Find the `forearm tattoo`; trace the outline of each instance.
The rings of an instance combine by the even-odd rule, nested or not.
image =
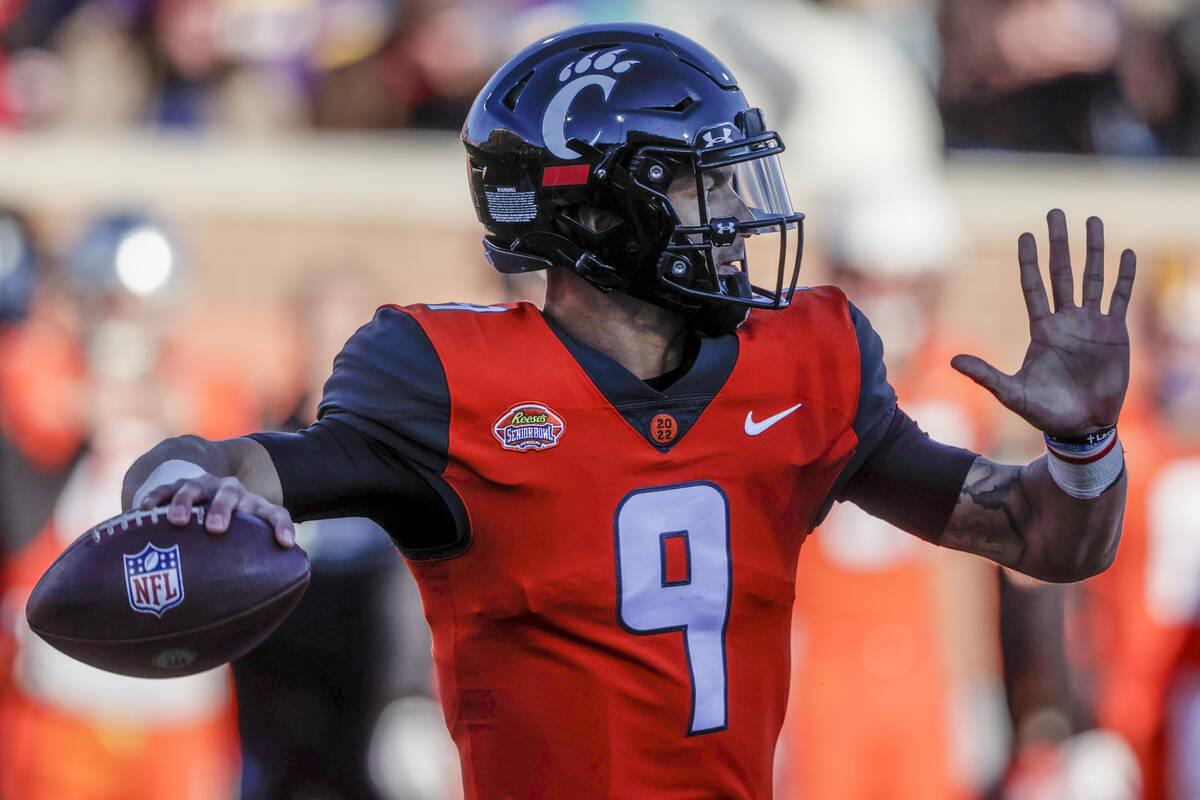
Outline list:
[[[972,466],[963,485],[958,502],[944,531],[940,543],[944,546],[981,555],[1009,567],[1016,567],[1024,554],[1026,547],[1024,524],[1029,518],[1028,510],[1030,505],[1020,478],[1020,468],[999,464],[980,458]]]

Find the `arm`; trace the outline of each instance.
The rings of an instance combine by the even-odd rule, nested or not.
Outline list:
[[[346,343],[327,382],[318,422],[298,433],[262,433],[216,442],[190,436],[167,440],[136,461],[127,474],[122,495],[125,508],[156,467],[173,458],[191,462],[206,472],[192,480],[176,480],[152,490],[141,507],[170,502],[172,520],[186,521],[188,508],[195,503],[211,503],[205,522],[212,533],[226,530],[229,511],[235,508],[271,521],[281,542],[292,540],[293,520],[363,515],[381,525],[410,558],[442,557],[466,545],[469,525],[460,499],[440,477],[448,460],[449,395],[439,357],[419,325],[399,308],[384,307]]]
[[[1135,275],[1135,255],[1128,249],[1122,255],[1108,313],[1101,313],[1104,241],[1101,221],[1093,216],[1087,223],[1087,254],[1083,276],[1082,305],[1076,307],[1065,220],[1061,210],[1048,214],[1051,285],[1055,309],[1051,311],[1042,281],[1034,238],[1028,232],[1020,237],[1018,249],[1022,287],[1029,317],[1031,340],[1019,372],[1008,376],[975,356],[958,355],[951,364],[991,392],[1004,405],[1038,429],[1054,437],[1076,437],[1115,426],[1124,397],[1129,375],[1129,341],[1124,319]],[[1113,560],[1120,536],[1127,482],[1122,468],[1108,487],[1096,487],[1095,496],[1082,500],[1065,492],[1047,468],[1051,453],[1023,467],[1001,465],[979,457],[970,468],[939,543],[983,556],[1042,580],[1061,582],[1084,579],[1105,569]]]
[[[273,525],[278,543],[289,548],[295,542],[295,529],[289,513],[282,505],[283,493],[279,476],[272,460],[264,447],[248,436],[214,442],[192,435],[165,440],[136,460],[123,478],[122,509],[132,509],[134,495],[160,465],[172,459],[187,461],[200,467],[205,474],[192,478],[177,480],[152,488],[139,505],[143,508],[152,508],[169,500],[168,518],[175,524],[187,524],[191,507],[197,503],[210,502],[210,509],[205,518],[206,529],[213,533],[225,533],[234,509],[261,517]]]
[[[231,508],[262,517],[274,526],[281,544],[292,541],[293,521],[337,517],[367,517],[382,526],[405,555],[411,558],[444,557],[466,546],[469,526],[461,500],[433,473],[421,469],[399,452],[351,425],[347,415],[330,414],[304,431],[293,433],[258,433],[245,437],[216,442],[190,436],[165,441],[137,460],[127,473],[122,498],[128,508],[136,491],[157,466],[171,459],[187,460],[206,472],[183,481],[171,478],[149,492],[140,505],[143,509],[169,503],[173,522],[187,523],[189,507],[198,503],[211,503],[205,522],[210,532],[221,533],[226,529]]]
[[[1062,491],[1048,473],[1044,456],[1023,467],[999,464],[979,456],[971,467],[939,543],[952,548],[981,555],[1024,574],[1049,582],[1066,582],[1084,579],[1107,569],[1115,556],[1120,536],[1127,482],[1124,473],[1101,496],[1087,500],[1076,499]]]
[[[887,431],[841,492],[839,499],[852,501],[864,510],[928,541],[983,556],[1012,569],[1046,581],[1074,581],[1104,569],[1111,560],[1119,536],[1125,481],[1123,473],[1099,498],[1081,501],[1063,492],[1047,473],[1045,456],[1024,467],[997,464],[979,455],[932,440],[901,409],[897,409]]]
[[[197,436],[188,435],[165,440],[136,460],[126,473],[122,490],[122,509],[131,509],[133,495],[156,467],[168,460],[178,459],[194,463],[213,475],[235,477],[249,490],[276,504],[282,504],[282,489],[277,471],[265,448],[250,437],[241,437],[219,441],[207,440]]]

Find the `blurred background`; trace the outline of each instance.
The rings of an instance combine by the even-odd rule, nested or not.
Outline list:
[[[454,798],[456,762],[434,703],[426,633],[408,573],[381,533],[362,522],[302,533],[314,556],[313,601],[254,658],[189,682],[146,686],[61,662],[24,629],[23,599],[43,568],[82,530],[117,511],[123,469],[158,438],[190,431],[214,438],[307,425],[339,344],[382,303],[540,300],[539,277],[503,278],[484,262],[457,133],[476,92],[505,59],[541,35],[581,22],[631,20],[661,23],[696,38],[727,64],[782,138],[793,205],[809,215],[802,281],[840,283],[880,329],[901,403],[932,434],[1002,459],[1025,461],[1041,453],[1040,438],[946,366],[954,352],[973,351],[1014,372],[1028,337],[1016,272],[1016,236],[1033,230],[1045,255],[1045,212],[1064,208],[1080,264],[1085,217],[1104,218],[1111,276],[1121,248],[1137,250],[1140,270],[1132,304],[1133,380],[1121,428],[1132,479],[1124,545],[1113,570],[1069,589],[1036,585],[920,542],[841,507],[806,545],[798,578],[792,706],[777,756],[780,798],[848,800],[935,798],[1197,798],[1200,794],[1200,302],[1200,4],[1192,0],[606,0],[0,0],[0,742],[0,799],[44,798]]]

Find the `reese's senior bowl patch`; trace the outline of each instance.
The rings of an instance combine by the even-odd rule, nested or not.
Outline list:
[[[560,416],[542,404],[526,402],[514,405],[502,414],[493,425],[493,433],[503,448],[516,451],[543,450],[556,446],[564,430],[564,422]]]

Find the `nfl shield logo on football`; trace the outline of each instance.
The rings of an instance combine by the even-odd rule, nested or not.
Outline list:
[[[130,606],[134,611],[153,614],[159,617],[168,609],[179,605],[185,596],[178,545],[163,549],[149,543],[135,555],[123,554],[125,578]]]

